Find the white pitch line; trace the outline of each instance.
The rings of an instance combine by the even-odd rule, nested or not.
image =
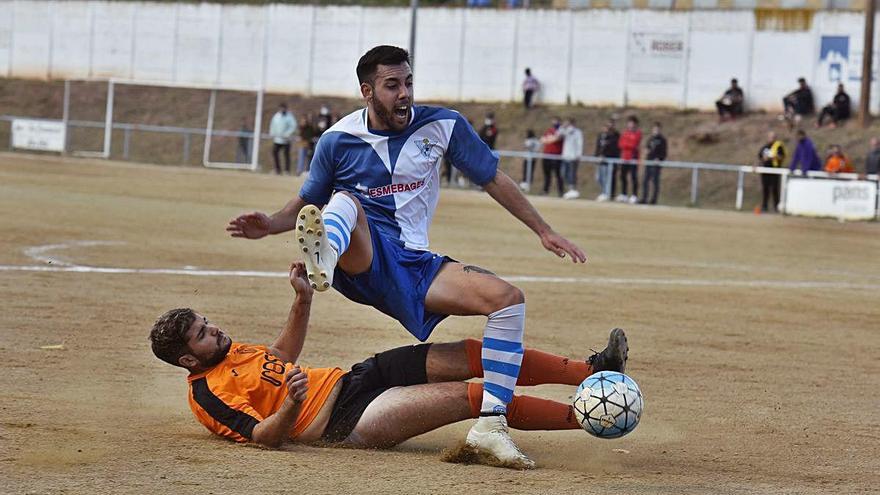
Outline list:
[[[29,247],[24,250],[24,254],[32,259],[46,263],[53,264],[60,266],[78,266],[59,258],[57,258],[44,254],[51,251],[79,246],[88,247],[97,246],[121,245],[125,242],[113,241],[70,241],[70,242]]]
[[[586,277],[556,277],[515,275],[500,277],[510,282],[533,283],[551,283],[597,285],[646,286],[722,287],[805,289],[829,289],[880,290],[880,284],[867,284],[843,282],[754,280],[657,278]],[[202,277],[241,277],[264,278],[286,278],[289,273],[277,271],[221,270],[154,268],[126,268],[75,266],[5,265],[0,265],[0,271],[11,272],[93,273],[106,274],[176,275]]]

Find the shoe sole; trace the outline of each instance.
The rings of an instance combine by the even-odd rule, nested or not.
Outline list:
[[[615,358],[619,359],[621,363],[620,369],[618,370],[620,373],[624,373],[628,357],[628,344],[626,335],[624,330],[620,328],[614,328],[610,334],[607,348],[615,350]]]
[[[320,209],[312,205],[307,205],[300,210],[298,215],[295,230],[295,236],[303,256],[303,260],[306,267],[308,279],[313,289],[320,292],[328,290],[330,286],[327,273],[318,263],[321,243],[325,242],[324,235],[324,227]]]

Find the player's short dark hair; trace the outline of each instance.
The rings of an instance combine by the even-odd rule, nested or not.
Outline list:
[[[639,125],[639,119],[634,115],[632,115],[627,118],[627,122],[632,122],[637,125]]]
[[[660,122],[659,121],[656,121],[652,123],[654,127],[662,128],[662,126]]]
[[[190,352],[185,335],[196,319],[196,313],[191,308],[179,308],[168,311],[158,318],[152,327],[149,337],[153,353],[160,359],[170,364],[182,367],[179,362],[180,357]]]
[[[372,83],[374,77],[377,69],[378,65],[396,65],[404,63],[410,63],[410,58],[407,50],[395,46],[385,45],[379,45],[366,52],[359,60],[356,71],[360,83]]]

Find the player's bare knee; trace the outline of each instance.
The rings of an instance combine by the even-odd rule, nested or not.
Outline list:
[[[490,302],[490,313],[515,305],[525,303],[525,298],[524,293],[518,288],[505,282],[503,288],[496,293]]]

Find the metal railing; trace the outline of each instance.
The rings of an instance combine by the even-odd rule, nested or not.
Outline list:
[[[741,210],[744,196],[744,179],[746,174],[773,174],[780,175],[784,181],[790,176],[804,176],[803,172],[799,170],[792,171],[785,167],[776,168],[745,165],[674,161],[642,160],[635,161],[616,158],[610,158],[584,155],[577,158],[577,162],[591,164],[598,167],[605,165],[613,167],[609,173],[615,173],[617,165],[630,164],[642,164],[646,166],[658,166],[662,168],[683,169],[691,170],[690,204],[697,205],[699,190],[699,177],[700,171],[717,171],[737,173],[737,185],[735,205],[737,210]],[[527,172],[526,177],[533,177],[535,161],[542,159],[561,160],[561,155],[501,150],[496,150],[499,156],[526,160]],[[864,179],[876,181],[880,181],[880,175],[874,174],[865,176],[855,173],[830,173],[822,171],[808,171],[805,176],[813,178],[828,178],[842,180],[851,180]],[[611,191],[611,180],[606,181],[604,193],[609,196]],[[780,202],[784,203],[784,187]]]

